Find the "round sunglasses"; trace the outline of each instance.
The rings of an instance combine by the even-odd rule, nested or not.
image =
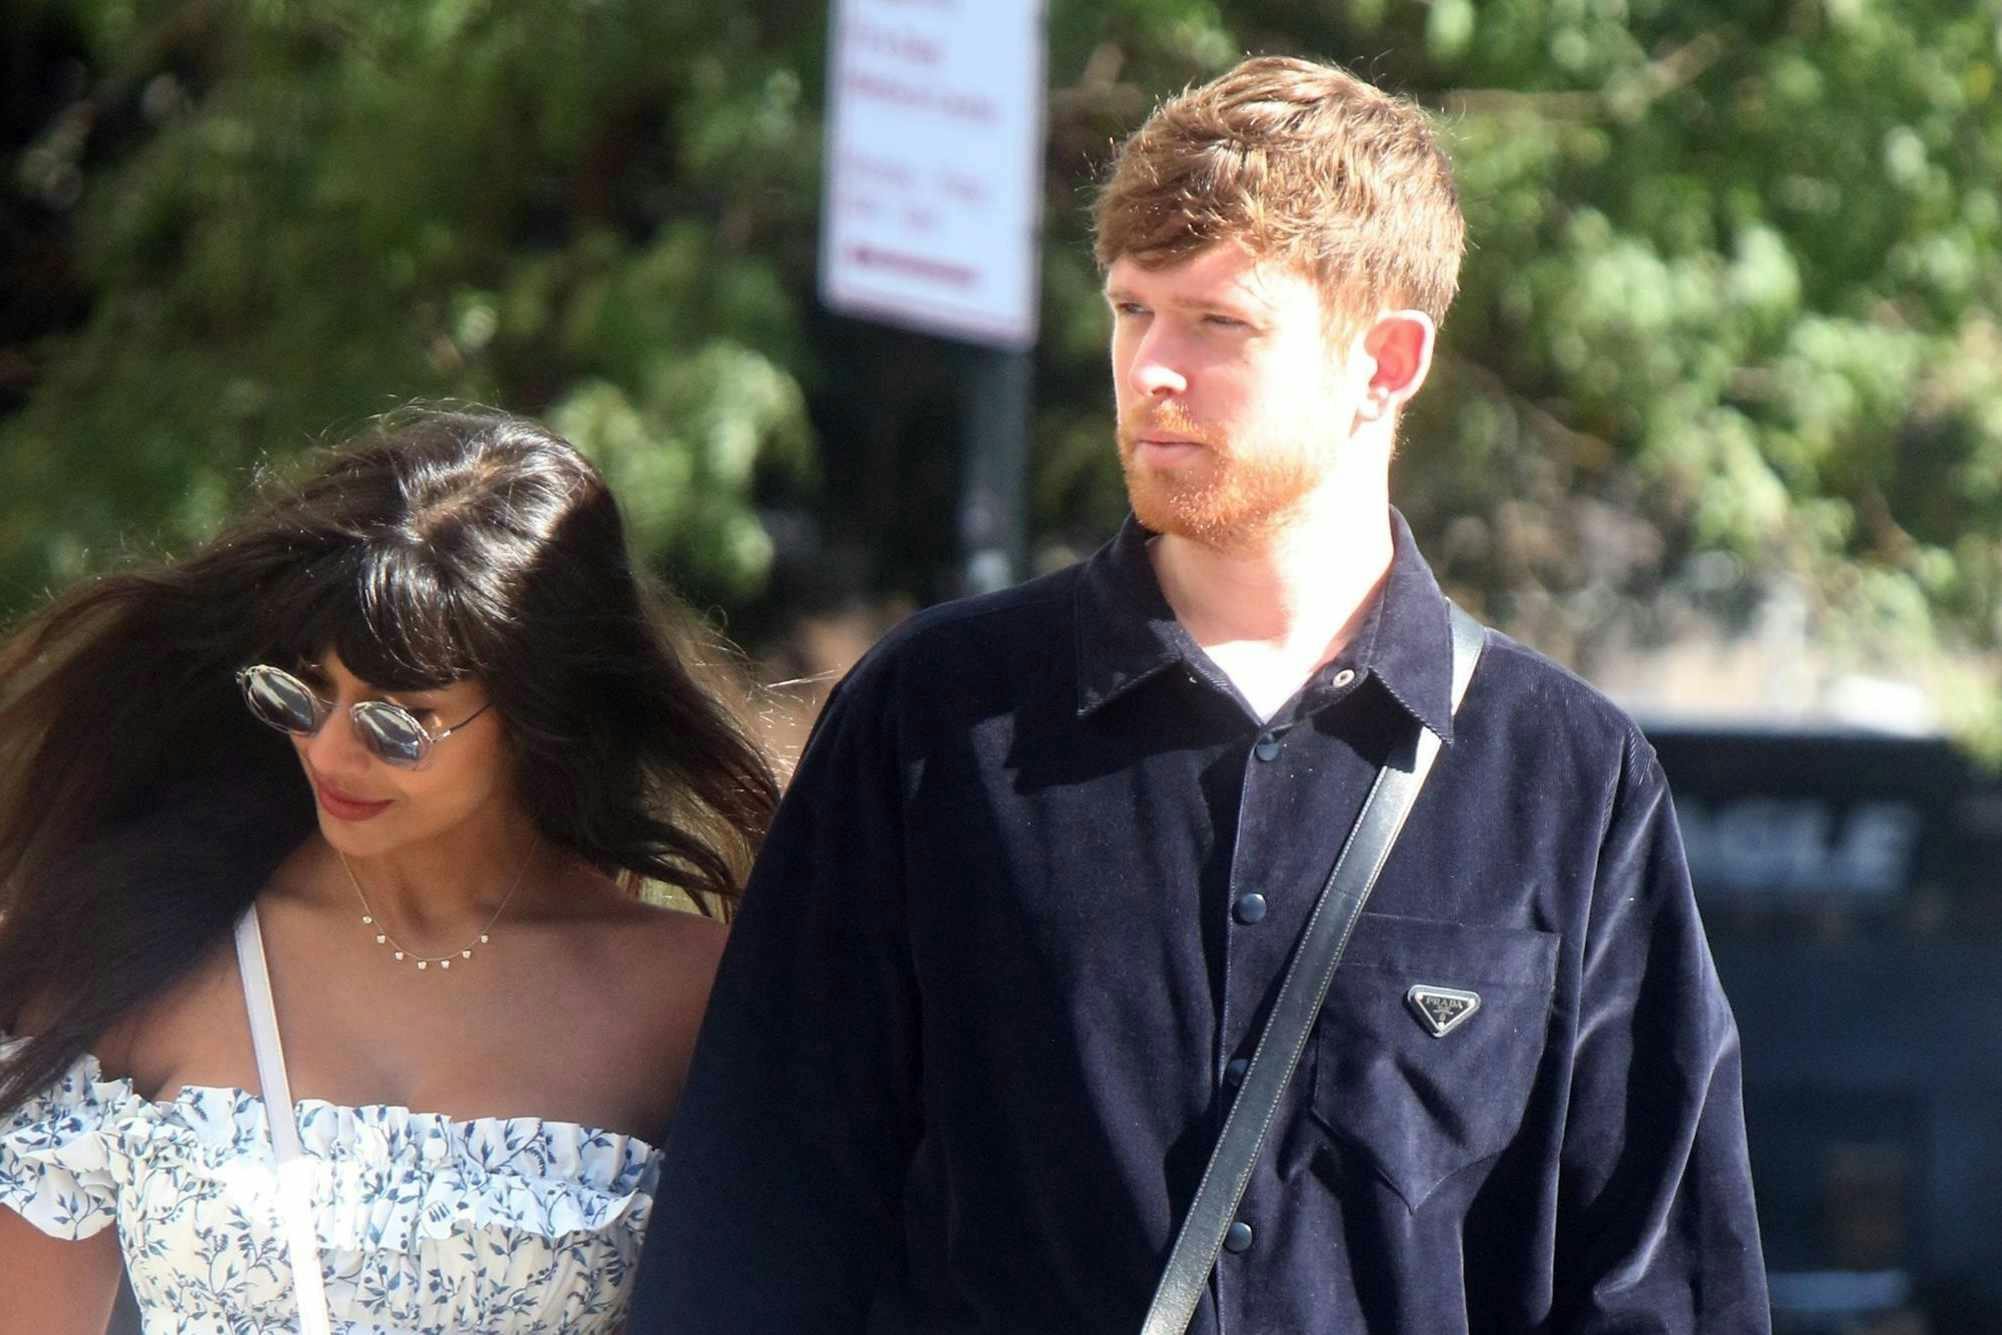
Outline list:
[[[410,770],[424,766],[433,746],[469,724],[493,705],[491,700],[459,723],[438,731],[427,730],[407,708],[386,700],[363,700],[349,707],[347,712],[359,740],[370,753],[390,765]],[[270,727],[297,737],[316,735],[334,711],[334,706],[293,674],[274,666],[259,664],[240,669],[235,676],[251,714]]]

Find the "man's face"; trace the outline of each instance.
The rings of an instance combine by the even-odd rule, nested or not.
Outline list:
[[[1113,314],[1111,357],[1118,414],[1118,446],[1131,502],[1139,520],[1151,529],[1226,549],[1270,535],[1298,513],[1301,501],[1323,480],[1352,430],[1366,374],[1356,370],[1350,348],[1332,338],[1321,289],[1306,273],[1284,261],[1255,259],[1235,244],[1219,243],[1169,267],[1148,269],[1123,256],[1107,272],[1106,295]]]

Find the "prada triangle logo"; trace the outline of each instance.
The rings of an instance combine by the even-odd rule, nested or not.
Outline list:
[[[1407,1003],[1432,1037],[1440,1038],[1462,1025],[1480,1006],[1480,996],[1475,992],[1419,983],[1411,987],[1406,994]]]

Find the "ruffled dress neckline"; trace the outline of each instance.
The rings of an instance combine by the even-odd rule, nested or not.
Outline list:
[[[302,1150],[312,1165],[312,1211],[335,1329],[418,1331],[613,1331],[622,1320],[659,1170],[659,1151],[639,1137],[533,1116],[454,1118],[393,1105],[346,1106],[307,1098],[294,1103]],[[192,1085],[158,1102],[140,1096],[129,1078],[105,1079],[96,1058],[86,1055],[49,1089],[0,1121],[0,1202],[56,1236],[81,1238],[115,1222],[147,1329],[285,1331],[297,1318],[279,1217],[268,1109],[260,1096],[238,1088]]]

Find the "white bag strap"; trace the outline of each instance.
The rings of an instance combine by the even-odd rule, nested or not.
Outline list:
[[[281,1220],[289,1250],[302,1335],[330,1335],[329,1319],[311,1204],[313,1162],[302,1154],[281,1045],[267,964],[255,904],[238,920],[235,942],[260,1083],[276,1159]]]

